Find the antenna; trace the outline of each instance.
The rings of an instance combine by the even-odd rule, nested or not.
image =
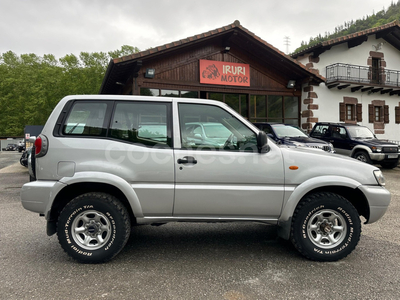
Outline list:
[[[286,47],[286,54],[289,54],[290,38],[289,36],[285,36],[284,39],[284,44]]]

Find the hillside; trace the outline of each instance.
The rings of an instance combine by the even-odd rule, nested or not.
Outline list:
[[[315,45],[321,42],[325,41],[357,32],[365,30],[371,28],[378,27],[396,20],[400,20],[400,0],[396,3],[392,2],[389,8],[380,11],[371,15],[355,21],[352,20],[344,23],[344,25],[337,26],[334,33],[326,32],[324,36],[320,34],[314,38],[310,38],[310,42],[302,42],[300,47],[293,52],[296,53]]]

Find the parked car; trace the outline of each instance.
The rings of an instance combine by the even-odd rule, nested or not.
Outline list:
[[[333,144],[337,153],[351,157],[370,164],[379,164],[384,168],[393,168],[397,166],[399,162],[399,156],[400,152],[399,145],[383,140],[377,139],[376,137],[368,127],[355,124],[336,123],[318,122],[314,126],[310,134],[310,136],[324,140]]]
[[[202,145],[207,146],[212,146],[219,147],[224,145],[232,133],[229,129],[220,123],[212,122],[191,122],[185,124],[185,128],[182,133],[184,133],[182,137],[187,146],[193,145],[196,146]]]
[[[31,156],[32,147],[29,148],[25,151],[23,153],[20,159],[20,164],[25,167],[28,167],[28,161],[30,154]]]
[[[17,144],[8,144],[5,149],[5,151],[16,151],[17,149]]]
[[[263,131],[278,144],[288,145],[288,146],[316,148],[321,149],[327,152],[333,153],[335,152],[334,148],[332,144],[323,140],[310,137],[303,131],[299,128],[293,125],[284,124],[276,123],[271,123],[257,122],[253,124]]]
[[[384,177],[380,169],[353,159],[320,151],[310,151],[303,147],[282,147],[270,142],[265,132],[261,131],[224,103],[211,100],[159,97],[103,95],[66,96],[56,106],[36,140],[30,158],[29,169],[33,181],[24,184],[21,190],[22,207],[46,217],[48,236],[57,233],[59,243],[69,256],[82,263],[98,263],[109,261],[119,253],[127,242],[133,225],[175,222],[259,222],[276,226],[280,237],[291,241],[296,249],[307,258],[319,261],[335,261],[347,256],[354,250],[361,236],[361,216],[365,217],[365,224],[376,222],[383,216],[389,205],[391,196],[385,185]],[[183,131],[195,124],[214,123],[207,137],[226,141],[205,147],[207,140],[198,145],[194,143],[185,144]],[[67,124],[81,124],[82,131],[76,132]]]
[[[18,153],[19,152],[25,151],[25,141],[23,140],[24,141],[20,141],[17,146]]]

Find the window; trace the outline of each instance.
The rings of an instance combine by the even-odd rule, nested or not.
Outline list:
[[[66,121],[63,125],[62,134],[67,135],[97,136],[106,136],[107,129],[105,123],[105,119],[107,108],[110,104],[105,102],[81,101],[76,101],[73,105],[69,115]]]
[[[223,102],[227,104],[236,111],[244,117],[247,118],[248,110],[247,103],[247,99],[246,95],[236,94],[211,93],[209,93],[208,98],[214,100],[215,100]]]
[[[379,106],[375,106],[374,109],[375,110],[374,119],[375,122],[381,122],[381,108],[383,107]]]
[[[181,132],[181,140],[182,148],[187,149],[210,150],[243,151],[257,151],[257,141],[256,134],[236,118],[220,107],[210,105],[186,104],[179,104],[179,116]]]
[[[346,120],[354,120],[355,118],[354,110],[354,105],[350,104],[346,104]]]
[[[165,145],[172,146],[171,141],[171,129],[168,121],[168,117],[170,109],[170,104],[162,103],[129,102],[117,102],[115,107],[114,114],[112,117],[110,127],[110,137],[117,139],[149,146],[159,145],[161,146]]]
[[[372,75],[371,82],[376,83],[380,83],[380,75],[381,59],[379,58],[372,58],[372,67],[371,72],[372,70]]]
[[[341,121],[346,123],[355,124],[362,121],[362,104],[358,103],[358,99],[357,98],[349,97],[343,97],[343,102],[339,103],[340,122]]]
[[[395,123],[398,124],[400,123],[400,102],[398,107],[397,105],[395,108]]]
[[[369,123],[389,123],[389,106],[385,105],[385,101],[381,100],[373,100],[371,105],[370,103],[369,106]]]
[[[329,135],[328,128],[329,130],[329,125],[316,125],[314,129],[313,134],[312,136],[317,138],[320,137],[325,137]]]
[[[299,102],[298,97],[283,96],[273,95],[250,95],[250,113],[249,117],[251,122],[273,122],[289,124],[295,125],[299,125]]]

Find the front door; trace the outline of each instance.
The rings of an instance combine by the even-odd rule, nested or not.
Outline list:
[[[219,106],[207,104],[202,105],[187,103],[178,103],[174,109],[179,115],[179,131],[181,146],[174,150],[176,182],[175,188],[174,217],[197,218],[204,219],[208,217],[235,218],[255,218],[276,219],[280,214],[282,206],[284,191],[284,178],[282,160],[277,150],[262,154],[258,153],[256,133],[227,110]]]

